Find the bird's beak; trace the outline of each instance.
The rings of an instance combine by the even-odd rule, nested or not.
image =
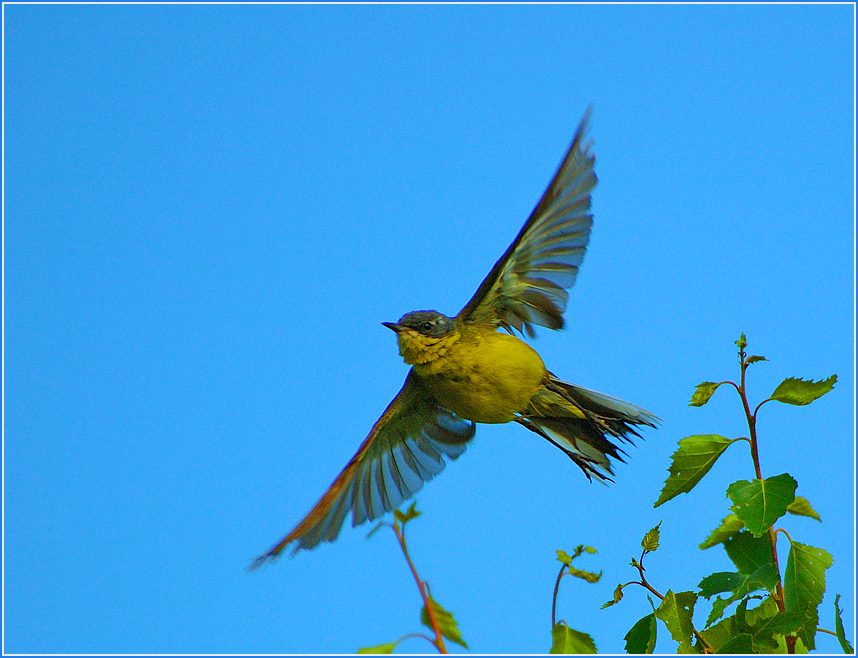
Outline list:
[[[380,323],[394,331],[398,333],[406,329],[401,325],[397,323],[385,322]]]

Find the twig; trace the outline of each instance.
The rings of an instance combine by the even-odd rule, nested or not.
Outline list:
[[[556,603],[560,582],[566,568],[566,564],[562,564],[556,582],[553,595],[552,608],[552,630],[556,625]]]
[[[661,600],[664,600],[664,596],[652,587],[646,579],[642,562],[646,552],[645,550],[641,556],[641,561],[633,561],[633,566],[638,569],[640,577],[640,581],[631,581],[646,588]],[[692,631],[698,641],[704,648],[704,653],[714,653],[714,650],[698,630],[697,630],[692,626]]]
[[[432,642],[441,654],[448,654],[438,622],[426,591],[426,583],[420,580],[417,572],[408,552],[404,537],[404,533],[400,531],[399,523],[395,521],[391,526],[395,533],[413,576],[417,585],[436,637]]]
[[[746,394],[746,372],[748,365],[743,346],[739,351],[741,374],[741,385],[737,387],[742,403],[749,429],[751,454],[755,470],[756,478],[761,481],[763,480],[759,456],[756,429],[756,414],[762,405],[762,403],[751,413]],[[767,532],[772,560],[776,570],[777,578],[776,590],[774,598],[780,612],[785,612],[785,598],[777,552],[776,532],[770,527]],[[794,654],[797,637],[788,634],[785,638],[788,653]]]

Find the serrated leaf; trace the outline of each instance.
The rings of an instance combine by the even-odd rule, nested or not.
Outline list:
[[[698,585],[700,590],[700,595],[708,599],[716,594],[726,592],[732,592],[739,587],[746,576],[742,574],[733,572],[717,572],[703,578]]]
[[[552,631],[552,644],[549,654],[595,654],[598,652],[595,644],[591,636],[583,632],[572,629],[568,627],[565,622],[561,621],[555,625]]]
[[[372,647],[360,648],[357,650],[357,654],[391,654],[395,648],[397,644],[396,642],[392,643],[388,643],[379,645]]]
[[[833,558],[825,550],[795,542],[791,542],[784,578],[784,597],[787,612],[806,613],[806,621],[798,634],[808,649],[815,649],[815,635],[818,622],[818,607],[822,600],[825,590],[825,572],[833,563]]]
[[[787,378],[777,387],[770,397],[770,399],[789,404],[802,406],[809,404],[832,390],[837,380],[837,376],[833,375],[827,379],[816,382],[799,378]]]
[[[724,382],[718,383],[704,381],[696,386],[696,388],[689,403],[689,406],[701,407],[706,404],[717,389]]]
[[[724,542],[725,551],[740,573],[753,573],[763,565],[772,564],[771,548],[767,536],[756,538],[749,532],[744,530],[735,534]]]
[[[746,360],[746,364],[749,365],[753,363],[759,362],[762,361],[768,361],[768,359],[762,356],[755,355],[748,357]]]
[[[721,525],[710,533],[706,540],[698,546],[700,549],[704,550],[725,542],[728,539],[734,534],[741,530],[745,526],[735,514],[730,514],[722,520]]]
[[[738,633],[750,633],[752,629],[746,619],[747,607],[750,599],[744,598],[740,601],[733,618],[734,616],[734,627]]]
[[[724,644],[718,649],[717,653],[722,654],[753,654],[753,641],[752,636],[748,633],[741,633],[733,637]]]
[[[732,617],[728,617],[710,628],[706,628],[700,632],[702,636],[710,647],[716,652],[719,647],[731,639],[735,634],[733,627],[733,621]],[[702,644],[698,641],[695,646],[702,654]]]
[[[735,626],[735,619],[731,616],[722,620],[715,625],[701,632],[709,645],[717,652],[719,648],[739,633]],[[759,606],[745,613],[746,624],[756,625],[773,616],[778,614],[778,607],[772,596],[768,596]],[[700,648],[699,643],[696,647]]]
[[[706,627],[708,627],[720,618],[730,604],[745,597],[754,591],[763,590],[770,592],[775,589],[778,582],[778,575],[777,570],[772,562],[767,562],[750,574],[727,572],[719,572],[706,577],[699,584],[702,596],[709,598],[718,593],[727,592],[732,593],[727,597],[718,597],[712,603],[712,609],[706,621]]]
[[[761,618],[754,610],[746,614],[747,598],[740,603],[733,621],[734,630],[739,633],[747,633],[751,635],[753,646],[753,653],[777,653],[779,645],[778,639],[785,635],[794,633],[803,623],[803,616],[792,612],[779,613]]]
[[[695,435],[681,439],[678,444],[679,448],[672,456],[672,462],[669,468],[669,474],[659,498],[654,505],[655,508],[681,493],[689,493],[711,468],[727,447],[735,441],[718,435]]]
[[[791,504],[787,507],[787,511],[792,514],[809,517],[821,522],[821,518],[817,512],[813,509],[807,499],[801,496],[797,496]]]
[[[773,617],[764,620],[758,625],[754,625],[754,635],[760,635],[767,634],[771,636],[778,635],[786,635],[794,633],[798,631],[804,621],[803,616],[798,613],[788,611],[783,613],[778,614]]]
[[[842,649],[845,654],[854,654],[855,652],[854,648],[847,640],[842,620],[842,610],[839,605],[840,594],[837,594],[834,601],[835,613],[835,624],[836,636],[840,644]]]
[[[623,596],[623,590],[624,586],[622,584],[618,584],[618,585],[614,592],[614,597],[612,601],[609,601],[602,605],[600,609],[604,609],[613,605],[617,603],[622,600]]]
[[[763,620],[771,618],[779,613],[779,609],[774,597],[770,595],[764,598],[760,605],[753,609],[747,611],[746,616],[747,622],[752,625],[757,625]]]
[[[654,614],[664,622],[673,639],[679,643],[679,653],[689,653],[693,650],[691,641],[693,633],[692,617],[697,595],[693,592],[683,592],[676,594],[669,590]]]
[[[727,495],[733,502],[732,509],[750,532],[756,536],[760,536],[768,530],[776,520],[786,513],[787,508],[794,500],[797,483],[788,473],[760,480],[734,482],[727,489]]]
[[[397,520],[404,525],[404,524],[413,519],[421,515],[422,513],[416,510],[416,502],[413,502],[405,514],[398,509],[394,510],[394,515]]]
[[[659,547],[660,535],[660,530],[661,520],[656,526],[647,532],[642,541],[641,544],[642,549],[646,552],[653,552]]]
[[[627,654],[652,654],[654,650],[657,638],[657,622],[654,612],[638,620],[624,637],[625,643],[625,650]]]
[[[565,551],[561,550],[557,550],[557,560],[567,566],[571,564],[572,559]]]
[[[721,618],[724,613],[724,610],[732,603],[736,600],[732,597],[717,597],[712,603],[712,608],[707,618],[705,625],[707,628],[713,624],[716,621]]]
[[[751,574],[728,572],[718,572],[704,578],[699,585],[702,597],[709,598],[715,594],[726,592],[733,592],[732,600],[737,600],[757,590],[763,590],[770,591],[774,589],[778,581],[778,574],[773,564],[769,563],[762,566]]]
[[[462,646],[467,649],[469,648],[463,639],[460,632],[456,621],[453,615],[441,606],[430,596],[429,601],[438,623],[439,629],[444,637]],[[432,630],[432,625],[431,620],[425,605],[421,608],[421,622]]]

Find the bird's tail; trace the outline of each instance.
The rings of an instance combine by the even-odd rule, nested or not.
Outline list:
[[[622,462],[625,452],[610,440],[615,439],[631,443],[633,437],[640,437],[635,427],[644,425],[654,427],[660,419],[642,408],[610,396],[562,381],[549,373],[544,385],[533,397],[526,412],[518,418],[518,422],[546,439],[565,452],[582,470],[590,480],[594,475],[599,481],[610,480],[613,473],[609,457]]]

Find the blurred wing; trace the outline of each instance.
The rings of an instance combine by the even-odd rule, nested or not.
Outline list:
[[[546,191],[519,234],[482,283],[473,297],[457,316],[461,321],[494,324],[510,330],[516,329],[533,337],[532,323],[553,329],[561,329],[568,295],[565,290],[573,286],[588,243],[592,222],[590,194],[597,181],[594,171],[595,157],[589,152],[593,142],[586,140],[590,113],[589,109],[580,124],[568,152]]]
[[[412,496],[445,467],[444,457],[454,459],[464,452],[467,442],[475,435],[475,425],[437,405],[410,373],[402,388],[377,422],[358,451],[302,522],[274,547],[257,558],[250,568],[255,568],[276,557],[290,544],[295,543],[294,551],[313,548],[321,542],[331,542],[337,537],[348,512],[352,512],[353,527],[375,519],[392,510]]]

